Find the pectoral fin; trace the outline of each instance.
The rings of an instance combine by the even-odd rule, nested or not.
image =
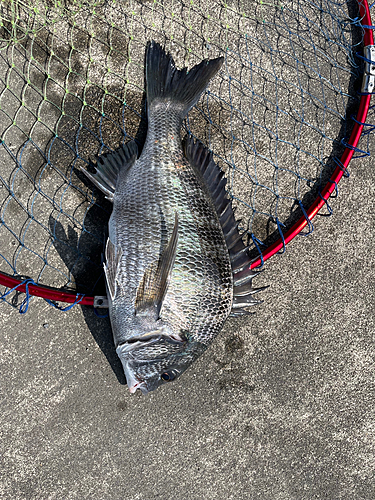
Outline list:
[[[150,309],[158,319],[163,300],[165,296],[171,277],[176,254],[178,238],[178,215],[176,212],[174,228],[168,244],[163,251],[158,261],[153,261],[146,270],[142,279],[138,287],[135,303],[135,314],[144,313]]]
[[[109,238],[108,238],[105,251],[106,263],[105,261],[104,268],[107,285],[110,296],[113,301],[116,293],[116,277],[118,272],[118,268],[122,255],[122,251],[120,246],[115,247]]]

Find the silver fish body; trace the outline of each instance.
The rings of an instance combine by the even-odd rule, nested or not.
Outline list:
[[[250,268],[250,261],[235,224],[231,204],[225,193],[225,180],[218,166],[213,162],[212,155],[202,144],[189,138],[183,146],[179,135],[183,119],[222,64],[222,58],[202,62],[189,71],[176,69],[172,58],[157,44],[152,42],[147,49],[146,62],[148,129],[146,141],[141,155],[137,160],[137,149],[134,142],[129,143],[114,153],[98,159],[95,176],[85,172],[90,178],[113,202],[113,210],[109,223],[109,236],[107,241],[105,270],[109,301],[109,311],[116,350],[122,362],[130,391],[138,389],[146,393],[180,376],[216,337],[231,312],[247,313],[246,307],[258,302],[252,296],[251,280],[255,274]]]

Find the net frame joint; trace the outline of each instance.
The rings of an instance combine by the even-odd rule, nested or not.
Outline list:
[[[94,302],[93,304],[94,308],[103,309],[108,309],[109,305],[107,296],[95,296],[94,298]]]
[[[365,64],[363,78],[362,83],[361,92],[370,94],[370,93],[374,92],[375,86],[375,45],[368,45],[364,47],[364,56]]]

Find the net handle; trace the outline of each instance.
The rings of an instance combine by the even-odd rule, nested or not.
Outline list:
[[[26,286],[28,289],[28,293],[31,295],[54,301],[70,303],[72,304],[77,302],[77,292],[64,291],[32,282],[33,283],[24,284],[24,279],[15,278],[0,272],[0,284],[8,288],[13,289],[18,292],[22,293],[26,293]],[[83,297],[79,302],[80,305],[94,306],[94,297],[88,296],[78,293],[79,297]]]
[[[306,226],[316,215],[327,202],[342,177],[345,173],[355,151],[362,133],[363,127],[367,117],[371,98],[371,94],[361,95],[359,108],[349,140],[338,164],[329,180],[310,207],[305,212],[297,222],[274,243],[264,250],[259,257],[252,262],[251,267],[252,269],[263,265],[264,262],[281,250],[303,230]],[[64,291],[41,285],[31,283],[27,285],[29,294],[54,301],[64,302],[73,304],[77,302],[77,293]],[[367,0],[357,0],[358,4],[361,21],[361,25],[364,32],[364,46],[373,45],[374,40],[372,29],[373,29],[369,5]],[[25,293],[27,287],[21,279],[15,278],[0,272],[0,285]],[[93,306],[95,297],[78,294],[82,297],[78,302],[82,305]]]

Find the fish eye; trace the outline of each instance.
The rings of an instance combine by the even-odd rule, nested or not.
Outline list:
[[[176,375],[172,372],[171,371],[169,372],[164,372],[161,376],[162,380],[167,381],[171,381],[175,379]]]

